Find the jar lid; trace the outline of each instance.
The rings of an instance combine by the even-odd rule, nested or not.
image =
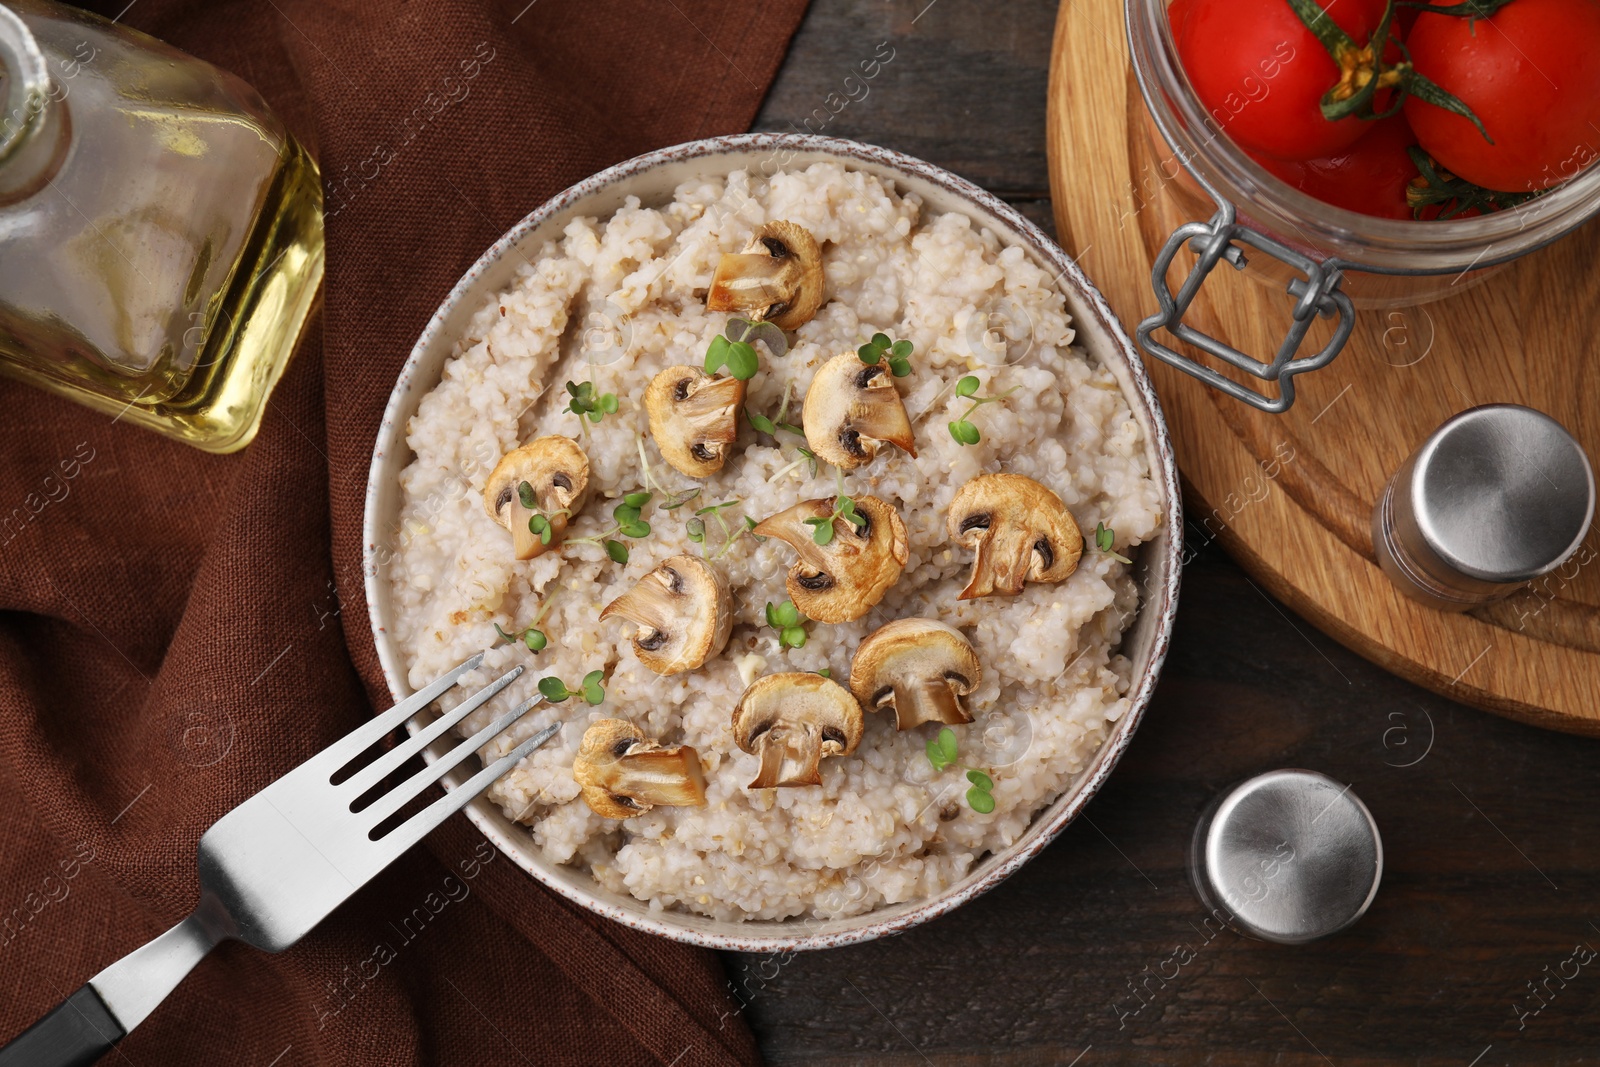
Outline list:
[[[1495,404],[1466,410],[1443,424],[1415,454],[1408,498],[1413,521],[1424,543],[1444,564],[1469,577],[1492,583],[1521,583],[1551,571],[1575,551],[1588,531],[1595,507],[1595,481],[1588,459],[1578,443],[1554,418],[1522,405]]]
[[[1218,917],[1244,935],[1287,944],[1303,943],[1327,936],[1352,925],[1364,914],[1378,890],[1383,864],[1381,837],[1370,813],[1349,788],[1321,773],[1287,768],[1259,775],[1234,787],[1209,807],[1196,826],[1189,859],[1190,874],[1201,900]]]

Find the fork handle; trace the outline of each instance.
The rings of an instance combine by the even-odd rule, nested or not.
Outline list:
[[[86,984],[3,1048],[0,1052],[0,1067],[87,1067],[113,1048],[114,1044],[124,1036],[124,1031],[92,986]]]

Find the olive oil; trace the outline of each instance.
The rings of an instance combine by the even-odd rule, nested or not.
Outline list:
[[[0,287],[0,371],[207,450],[227,453],[250,442],[259,426],[271,388],[282,374],[318,292],[323,267],[321,184],[315,163],[253,90],[233,76],[123,26],[44,0],[0,0]]]

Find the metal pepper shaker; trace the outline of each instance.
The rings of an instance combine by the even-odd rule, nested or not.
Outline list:
[[[1307,770],[1285,769],[1259,775],[1240,783],[1214,801],[1201,816],[1192,839],[1188,867],[1196,892],[1211,914],[1245,936],[1286,944],[1305,943],[1343,930],[1361,918],[1375,897],[1382,876],[1383,850],[1375,820],[1353,791],[1325,775]]]
[[[1554,419],[1525,405],[1497,404],[1467,409],[1448,420],[1399,467],[1383,491],[1372,516],[1372,537],[1379,565],[1405,595],[1443,611],[1461,611],[1511,594],[1526,583],[1557,568],[1577,550],[1589,530],[1595,507],[1595,481],[1590,462],[1578,442]]]

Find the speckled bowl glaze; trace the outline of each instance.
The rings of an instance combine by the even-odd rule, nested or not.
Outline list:
[[[878,147],[843,140],[803,135],[749,134],[696,141],[651,152],[602,171],[559,194],[528,215],[489,248],[446,297],[422,333],[399,375],[378,433],[368,480],[364,527],[365,587],[378,654],[395,699],[411,694],[400,652],[385,623],[391,612],[388,561],[401,503],[398,474],[413,457],[405,441],[406,428],[422,397],[437,383],[452,346],[481,302],[511,283],[515,269],[576,216],[608,216],[631,194],[648,206],[667,203],[677,185],[691,178],[745,168],[772,173],[828,159],[887,179],[903,192],[915,192],[932,211],[964,213],[1011,245],[1020,246],[1057,279],[1077,333],[1077,343],[1114,372],[1145,435],[1151,469],[1163,492],[1164,529],[1137,551],[1141,607],[1120,648],[1134,664],[1130,709],[1111,729],[1108,739],[1085,769],[1010,848],[980,860],[966,876],[935,896],[904,902],[845,919],[728,922],[676,911],[653,911],[646,903],[602,889],[585,871],[552,863],[540,856],[525,828],[511,822],[497,806],[480,797],[466,807],[466,814],[509,859],[558,893],[607,918],[634,928],[709,948],[758,952],[803,950],[841,946],[900,932],[949,912],[1002,881],[1044,848],[1080,811],[1113,770],[1145,713],[1171,638],[1179,584],[1182,533],[1177,472],[1169,435],[1154,392],[1127,336],[1097,291],[1067,254],[1012,208],[970,183],[928,163]],[[446,777],[453,787],[471,770]],[[445,747],[437,741],[429,758]]]

